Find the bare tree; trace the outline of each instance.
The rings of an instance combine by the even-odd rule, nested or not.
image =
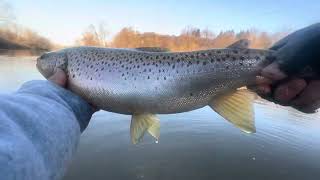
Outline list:
[[[109,33],[107,30],[106,25],[107,24],[101,23],[98,25],[98,29],[93,25],[92,24],[88,26],[88,28],[82,33],[82,37],[76,42],[81,45],[96,46],[101,46],[105,47],[108,45],[107,41],[107,37]]]

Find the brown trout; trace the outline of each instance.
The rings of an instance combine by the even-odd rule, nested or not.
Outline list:
[[[160,48],[117,49],[93,47],[79,47],[69,48],[54,52],[46,53],[37,59],[37,69],[47,78],[52,75],[56,68],[62,68],[68,75],[68,89],[79,95],[92,104],[101,109],[117,113],[132,115],[131,126],[131,139],[133,143],[139,142],[146,131],[158,140],[160,133],[160,124],[156,114],[166,114],[186,112],[209,105],[212,109],[245,132],[255,132],[253,104],[254,95],[243,87],[254,84],[256,77],[262,68],[269,63],[268,57],[274,52],[268,50],[254,49],[247,49],[248,41],[241,40],[223,49],[214,49],[186,52],[170,52]]]

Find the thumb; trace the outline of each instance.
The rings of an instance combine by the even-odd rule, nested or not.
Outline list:
[[[52,76],[48,78],[48,80],[62,87],[66,87],[67,79],[66,73],[62,70],[59,68],[58,67],[55,71],[55,72]]]
[[[279,65],[277,62],[275,62],[271,64],[266,67],[262,70],[261,75],[266,78],[268,78],[274,81],[277,81],[285,78],[288,76],[285,73],[280,70]]]

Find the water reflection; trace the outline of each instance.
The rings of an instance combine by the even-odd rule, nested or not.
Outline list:
[[[303,114],[294,110],[263,101],[258,101],[255,106],[257,133],[251,135],[243,133],[207,107],[195,111],[172,115],[160,115],[161,123],[161,137],[157,144],[149,135],[139,145],[132,145],[129,136],[130,116],[100,111],[94,114],[89,126],[82,136],[77,154],[64,180],[99,179],[208,179],[313,179],[320,176],[320,120],[318,114],[310,115]],[[18,58],[8,57],[0,57],[0,93],[6,93],[13,92],[25,81],[33,79],[43,79],[36,69],[34,57],[22,57]]]

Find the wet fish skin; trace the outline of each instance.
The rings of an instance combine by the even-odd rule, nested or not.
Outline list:
[[[144,113],[161,114],[180,113],[200,108],[207,105],[219,95],[232,91],[240,87],[253,84],[255,77],[267,61],[266,58],[273,52],[267,50],[231,48],[206,50],[189,52],[150,52],[126,49],[115,49],[92,47],[76,47],[65,49],[60,51],[48,53],[38,59],[37,66],[40,72],[46,77],[53,73],[55,68],[59,67],[65,70],[69,77],[68,82],[69,89],[86,99],[89,102],[102,109],[113,112],[125,114],[139,114]]]

